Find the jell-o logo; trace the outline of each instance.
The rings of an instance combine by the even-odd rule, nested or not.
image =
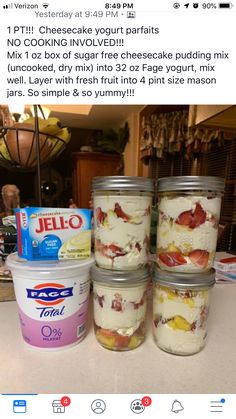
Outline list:
[[[72,215],[67,221],[63,216],[55,217],[42,217],[44,218],[39,217],[38,220],[38,226],[35,230],[36,233],[39,233],[56,230],[63,230],[71,228],[73,229],[77,229],[81,227],[83,223],[83,222],[82,218],[78,215]]]

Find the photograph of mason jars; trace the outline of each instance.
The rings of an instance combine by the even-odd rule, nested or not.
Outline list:
[[[149,251],[152,199],[154,188],[152,179],[143,177],[115,176],[109,176],[107,177],[94,177],[92,183],[94,218],[94,244],[95,258],[97,265],[105,269],[118,270],[130,270],[145,266],[148,263]]]
[[[145,331],[146,327],[145,323],[147,304],[147,289],[149,278],[149,272],[147,268],[130,271],[114,271],[101,268],[93,264],[91,271],[91,276],[93,284],[94,331],[97,340],[104,348],[116,351],[125,351],[137,348],[145,340]]]
[[[215,283],[215,272],[213,268],[208,272],[197,274],[188,274],[167,272],[156,268],[154,272],[153,281],[153,331],[154,339],[158,347],[167,352],[178,355],[191,355],[199,352],[205,346],[207,334],[207,323],[209,311],[210,297],[210,292]]]
[[[157,184],[158,204],[157,243],[157,262],[160,267],[166,271],[193,273],[208,271],[212,267],[216,249],[222,196],[224,191],[224,179],[216,177],[200,176],[179,176],[159,179]]]

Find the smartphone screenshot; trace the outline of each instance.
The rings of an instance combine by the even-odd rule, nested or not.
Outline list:
[[[8,2],[1,0],[0,5],[0,254],[0,370],[0,416],[6,418],[45,416],[49,418],[136,418],[214,418],[231,419],[236,409],[235,317],[236,279],[236,101],[235,2],[139,1],[69,0],[65,2],[52,0]]]

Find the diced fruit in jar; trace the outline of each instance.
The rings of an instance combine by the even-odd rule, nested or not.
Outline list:
[[[95,214],[94,218],[95,224],[94,228],[95,244],[95,257],[97,265],[104,268],[118,270],[136,269],[147,264],[149,251],[149,242],[151,219],[151,196],[147,195],[133,196],[135,195],[126,196],[108,195],[104,196],[95,196],[94,199]]]
[[[172,319],[167,322],[167,325],[173,329],[176,330],[176,329],[180,330],[184,330],[187,331],[191,330],[191,326],[189,322],[185,320],[182,316],[178,316],[178,315]]]
[[[123,336],[119,334],[117,334],[116,337],[116,341],[115,343],[117,348],[127,348],[127,347],[129,344],[131,338],[129,337],[131,336]]]
[[[128,346],[130,349],[134,349],[136,348],[142,343],[143,339],[142,337],[137,335],[133,335],[130,340]]]
[[[192,272],[194,273],[206,271],[212,267],[216,249],[217,237],[217,231],[220,212],[221,196],[216,196],[210,197],[190,194],[175,196],[172,193],[172,197],[164,196],[160,197],[159,204],[159,219],[157,227],[157,262],[161,268],[172,271],[181,272]]]
[[[159,253],[159,259],[166,265],[170,267],[186,264],[187,262],[186,260],[180,252],[161,252],[163,253]]]
[[[110,349],[114,348],[115,346],[116,338],[115,334],[111,332],[104,329],[98,329],[96,333],[97,340],[104,346]]]
[[[95,217],[98,224],[98,225],[103,224],[106,217],[106,213],[103,212],[99,206],[97,209],[96,207],[95,213]]]
[[[206,221],[206,212],[204,211],[199,203],[196,203],[195,209],[194,210],[186,211],[182,212],[174,222],[183,226],[186,226],[192,229],[196,228],[202,224]]]
[[[116,202],[115,205],[114,211],[118,217],[123,219],[126,222],[130,220],[132,218],[129,215],[124,212],[118,202]]]
[[[154,338],[158,346],[168,352],[183,355],[189,355],[199,352],[205,344],[208,310],[208,291],[196,291],[175,289],[155,284],[154,288],[153,303],[153,330]]]
[[[209,258],[209,252],[205,250],[197,249],[189,253],[189,255],[188,255],[192,263],[200,267],[200,268],[204,268],[207,267]]]
[[[108,330],[106,329],[100,328],[95,325],[96,333],[96,337],[100,344],[106,348],[109,349],[119,351],[134,349],[141,344],[143,340],[142,336],[140,336],[136,333],[131,336],[127,336],[123,335],[120,334],[115,331]]]
[[[132,286],[116,287],[94,281],[93,286],[94,318],[94,326],[97,339],[101,344],[109,349],[118,350],[125,350],[132,349],[135,345],[135,339],[132,339],[133,336],[137,336],[139,344],[144,340],[145,332],[145,321],[147,301],[147,287],[148,283],[145,279],[145,282],[137,283]],[[115,275],[113,270],[111,274]],[[130,344],[132,338],[131,347]]]

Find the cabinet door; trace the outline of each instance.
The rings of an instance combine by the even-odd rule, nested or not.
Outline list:
[[[107,176],[118,175],[119,166],[122,158],[118,155],[114,155],[95,153],[75,153],[74,156],[73,188],[74,196],[74,200],[80,208],[89,208],[89,202],[91,198],[91,186],[92,178],[98,176]]]

